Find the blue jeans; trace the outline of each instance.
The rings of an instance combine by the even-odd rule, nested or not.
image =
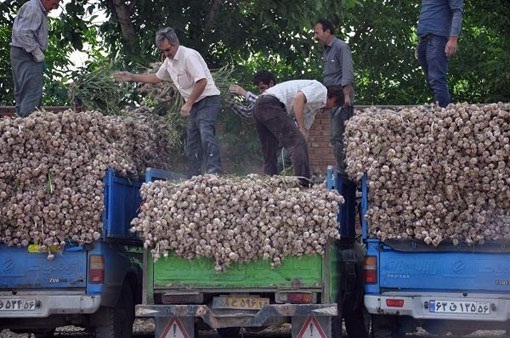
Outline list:
[[[447,42],[447,38],[430,34],[424,37],[420,38],[420,42],[418,46],[418,61],[422,68],[429,88],[433,91],[434,97],[434,102],[437,102],[441,107],[445,107],[449,104],[451,100],[446,77],[448,70],[448,59],[445,53],[445,47]]]
[[[222,174],[222,167],[219,143],[215,135],[215,125],[220,109],[220,96],[210,96],[204,98],[193,105],[190,111],[190,115],[187,122],[187,142],[186,146],[187,166],[187,174],[189,178],[196,176],[201,175],[202,171],[202,158],[205,163],[206,173]]]
[[[14,85],[14,93],[16,105],[16,114],[21,117],[27,117],[39,107],[42,105],[43,83],[44,62],[35,62],[31,53],[27,53],[24,49],[10,46],[10,56]]]

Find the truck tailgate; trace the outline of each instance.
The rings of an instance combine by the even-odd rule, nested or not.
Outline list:
[[[466,250],[462,251],[429,249],[429,252],[417,252],[395,250],[385,244],[377,247],[369,245],[369,255],[374,253],[378,255],[379,275],[379,287],[383,290],[395,289],[418,290],[431,290],[487,292],[510,292],[510,252],[504,247],[500,250],[492,250],[474,249],[470,252]]]
[[[184,287],[207,288],[263,288],[307,287],[312,288],[321,287],[323,282],[323,257],[317,254],[298,257],[286,257],[278,268],[271,268],[269,261],[259,260],[255,262],[236,264],[221,272],[215,272],[214,260],[203,258],[188,260],[171,255],[167,258],[162,258],[154,263],[154,288],[180,288]]]
[[[86,257],[87,253],[81,246],[66,248],[62,253],[55,252],[52,260],[48,260],[48,252],[37,252],[37,248],[33,246],[23,247],[11,247],[4,245],[0,245],[0,290],[46,288],[74,288],[86,286],[86,268],[87,270]]]

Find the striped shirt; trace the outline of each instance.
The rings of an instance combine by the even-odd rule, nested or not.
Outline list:
[[[45,52],[48,46],[48,21],[47,12],[40,0],[30,0],[21,7],[16,17],[13,25],[11,46],[21,48],[30,53],[38,48]]]

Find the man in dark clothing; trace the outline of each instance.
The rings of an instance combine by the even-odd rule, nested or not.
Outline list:
[[[418,25],[418,30],[419,44],[417,48],[417,57],[425,75],[429,87],[433,92],[434,96],[434,100],[440,107],[446,107],[451,101],[448,85],[446,77],[448,70],[448,58],[454,55],[457,50],[457,41],[460,33],[462,21],[463,0],[422,0],[422,5]]]

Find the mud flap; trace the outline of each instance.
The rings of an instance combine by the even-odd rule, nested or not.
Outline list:
[[[292,324],[292,338],[333,338],[331,331],[331,316],[293,316],[291,324]]]
[[[194,317],[155,317],[155,338],[194,338]]]

